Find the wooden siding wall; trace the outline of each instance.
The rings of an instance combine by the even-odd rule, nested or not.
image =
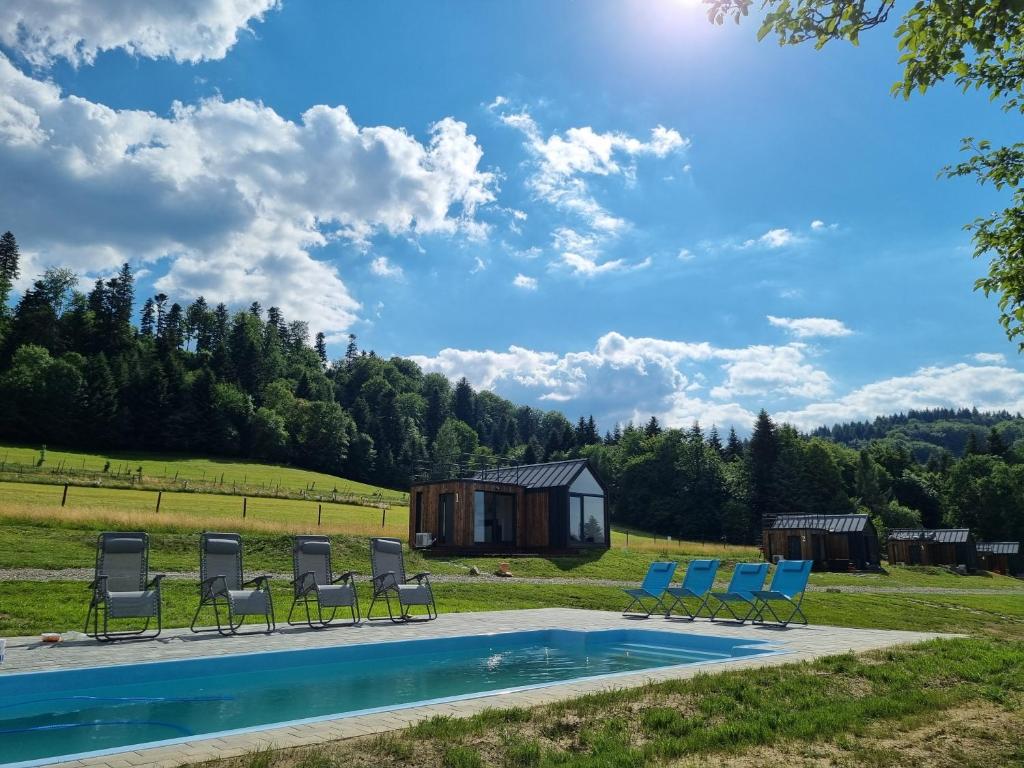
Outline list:
[[[872,530],[863,533],[835,534],[812,530],[792,529],[779,529],[763,531],[763,546],[766,560],[771,561],[775,555],[784,558],[788,557],[788,540],[790,536],[801,536],[801,559],[814,560],[819,566],[823,567],[833,560],[852,560],[857,567],[862,567],[868,562],[878,565],[878,545]]]
[[[950,543],[899,541],[888,541],[888,559],[891,564],[950,565],[965,565],[969,567],[974,567],[976,563],[976,558],[970,555],[974,545],[970,543],[958,545]],[[920,546],[921,556],[919,563],[912,561],[910,553],[913,546]]]
[[[474,541],[474,495],[477,490],[511,494],[516,497],[516,539],[515,546],[520,547],[530,543],[529,515],[523,487],[499,483],[457,480],[413,486],[410,490],[409,544],[414,547],[416,532],[429,532],[436,538],[440,531],[439,511],[441,494],[454,494],[454,533],[453,540],[445,542],[443,546],[474,547]],[[416,496],[422,492],[422,519],[419,531],[417,531],[415,518]],[[547,522],[545,517],[544,524],[544,538],[546,543],[546,528]]]
[[[524,513],[521,517],[525,523],[525,530],[518,536],[522,546],[545,548],[549,546],[549,493],[545,490],[537,492],[528,492],[524,494]]]

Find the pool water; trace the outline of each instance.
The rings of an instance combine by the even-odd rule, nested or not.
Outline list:
[[[40,764],[47,758],[120,750],[198,736],[476,695],[671,666],[712,662],[778,652],[763,642],[661,631],[629,629],[588,631],[553,629],[198,658],[118,666],[0,675],[0,766]]]

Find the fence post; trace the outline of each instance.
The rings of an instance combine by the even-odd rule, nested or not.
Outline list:
[[[242,516],[244,520],[246,518],[247,510],[247,497],[243,497],[243,509]]]
[[[383,505],[382,506],[382,522],[381,524],[382,530],[385,526],[385,522],[387,507]]]
[[[159,513],[161,504],[162,496],[162,491],[158,491],[158,495],[156,505],[156,513]]]
[[[625,533],[626,537],[626,543],[625,545],[628,550],[629,544],[629,533],[628,529]]]
[[[68,484],[65,482],[64,486],[61,504],[61,508],[65,506],[68,493]]]
[[[321,524],[322,504],[318,504],[318,509],[317,524],[319,528]]]

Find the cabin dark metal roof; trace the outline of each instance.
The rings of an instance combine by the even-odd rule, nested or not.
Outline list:
[[[1020,542],[978,542],[976,546],[978,552],[996,554],[1003,554],[1014,555],[1019,554]]]
[[[774,520],[771,526],[772,530],[785,529],[820,530],[832,533],[856,533],[863,532],[867,525],[869,518],[867,514],[848,514],[846,515],[781,515]]]
[[[505,467],[477,471],[471,479],[483,481],[506,483],[525,487],[531,489],[562,487],[571,485],[583,470],[588,467],[588,462],[585,458],[537,464]]]
[[[889,540],[902,541],[924,541],[940,543],[967,543],[971,534],[968,529],[891,529],[888,534]]]

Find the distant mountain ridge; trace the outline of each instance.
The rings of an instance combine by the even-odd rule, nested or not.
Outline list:
[[[991,430],[995,428],[1006,445],[1011,446],[1018,440],[1024,439],[1024,418],[1020,413],[1014,414],[1007,411],[980,411],[976,408],[970,409],[934,408],[876,417],[873,421],[857,421],[819,427],[811,432],[812,436],[830,439],[841,444],[857,448],[864,447],[872,440],[890,439],[902,443],[922,462],[937,452],[945,451],[957,457],[962,456],[972,433],[978,445],[984,446]]]

